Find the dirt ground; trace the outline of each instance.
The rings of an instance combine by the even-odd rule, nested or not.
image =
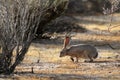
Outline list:
[[[25,57],[24,61],[16,68],[15,73],[10,76],[7,76],[1,75],[0,78],[1,76],[0,80],[27,80],[25,79],[34,80],[120,80],[120,37],[118,34],[120,33],[115,33],[120,31],[120,27],[115,27],[117,28],[112,29],[113,34],[110,34],[108,31],[108,27],[110,18],[108,15],[107,17],[105,16],[101,18],[101,16],[86,16],[88,17],[81,16],[83,17],[78,16],[74,16],[75,19],[77,20],[76,23],[77,24],[87,29],[87,32],[83,33],[76,32],[78,33],[73,32],[72,35],[72,40],[70,45],[83,44],[90,44],[96,47],[99,54],[97,59],[93,60],[95,61],[91,63],[86,62],[85,63],[83,59],[79,59],[79,62],[77,63],[72,62],[68,56],[61,58],[59,57],[59,53],[62,49],[64,34],[58,34],[59,38],[47,40],[47,39],[34,40],[30,47],[28,52]],[[115,23],[114,21],[113,25],[118,25],[120,20],[118,17],[119,15],[117,15],[117,18],[115,15]]]

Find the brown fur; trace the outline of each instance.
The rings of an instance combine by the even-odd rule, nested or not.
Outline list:
[[[95,47],[94,47],[90,45],[76,45],[69,47],[71,48],[66,48],[67,45],[65,45],[65,47],[63,49],[60,53],[60,57],[66,56],[70,56],[72,61],[74,61],[73,57],[74,58],[75,57],[76,58],[76,62],[78,62],[78,58],[80,58],[89,59],[90,63],[91,61],[92,63],[93,59],[96,59],[98,55],[98,53]],[[64,43],[64,44],[68,44],[69,43]],[[66,42],[66,38],[65,41]],[[69,40],[67,41],[69,42]]]

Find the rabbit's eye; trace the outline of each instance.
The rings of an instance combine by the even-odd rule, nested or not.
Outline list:
[[[63,54],[63,51],[59,52],[62,54]]]

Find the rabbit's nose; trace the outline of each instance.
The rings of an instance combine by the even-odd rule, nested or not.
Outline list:
[[[61,53],[59,57],[62,57]]]
[[[59,57],[62,57],[62,54],[60,53]]]

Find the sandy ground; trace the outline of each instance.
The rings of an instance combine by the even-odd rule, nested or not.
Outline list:
[[[90,44],[96,47],[98,51],[99,54],[97,59],[93,60],[95,61],[91,63],[86,62],[85,63],[83,59],[79,59],[79,62],[77,63],[72,62],[68,56],[61,58],[59,57],[59,53],[62,49],[63,39],[63,37],[57,39],[51,40],[35,40],[31,45],[28,52],[25,57],[24,61],[16,68],[15,73],[10,76],[7,76],[1,75],[0,78],[1,76],[0,80],[27,80],[25,79],[34,80],[120,80],[120,36],[113,34],[112,35],[106,30],[109,29],[105,26],[109,25],[106,23],[109,23],[108,17],[107,18],[108,21],[105,21],[107,20],[101,22],[101,17],[97,17],[96,23],[94,19],[97,16],[92,16],[92,22],[91,20],[91,16],[86,17],[82,17],[83,19],[83,21],[79,21],[81,20],[81,17],[77,16],[73,17],[78,20],[77,21],[76,23],[85,27],[88,31],[85,33],[72,33],[73,37],[70,45],[81,44]],[[117,28],[113,30],[112,29],[113,33],[120,30],[120,28],[117,27]],[[119,18],[115,18],[116,22],[117,23],[113,23],[113,25],[118,24],[119,20]],[[59,34],[62,35],[64,34]],[[33,70],[33,74],[32,72]]]

